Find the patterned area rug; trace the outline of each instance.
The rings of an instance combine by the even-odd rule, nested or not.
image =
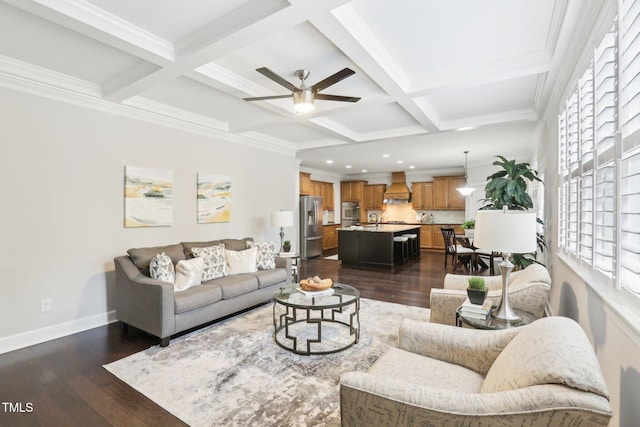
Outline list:
[[[359,342],[345,351],[328,355],[307,356],[297,355],[281,348],[274,342],[273,333],[272,306],[269,304],[173,340],[169,346],[164,348],[157,346],[104,366],[110,372],[191,426],[340,426],[339,379],[341,374],[350,371],[366,371],[388,348],[396,345],[400,321],[405,318],[429,321],[429,309],[362,299],[360,313],[361,333]]]

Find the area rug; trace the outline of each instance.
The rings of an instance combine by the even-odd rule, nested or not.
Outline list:
[[[272,305],[266,305],[173,340],[167,348],[156,346],[104,366],[110,372],[191,426],[340,426],[339,379],[341,374],[350,371],[366,371],[387,349],[396,345],[399,326],[403,318],[429,321],[429,309],[362,299],[360,313],[361,332],[359,342],[348,349],[335,354],[311,356],[297,355],[278,346],[273,339]]]

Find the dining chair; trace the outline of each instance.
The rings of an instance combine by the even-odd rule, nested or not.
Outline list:
[[[445,267],[446,269],[448,255],[451,255],[454,268],[464,264],[468,266],[469,271],[473,270],[473,263],[475,259],[475,253],[473,249],[457,243],[455,236],[455,231],[453,228],[441,227],[441,231],[443,235],[445,247]]]

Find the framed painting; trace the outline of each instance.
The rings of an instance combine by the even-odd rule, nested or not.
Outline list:
[[[231,213],[231,180],[230,176],[199,173],[197,187],[197,207],[198,213],[197,218],[197,222],[201,224],[208,223],[212,223],[229,222]]]
[[[171,226],[173,218],[173,171],[126,166],[125,171],[125,215],[124,224],[126,228],[133,227],[156,227]]]

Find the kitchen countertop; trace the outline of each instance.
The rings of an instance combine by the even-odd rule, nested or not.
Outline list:
[[[405,231],[417,228],[420,224],[380,224],[376,227],[374,223],[370,225],[360,226],[354,226],[339,228],[336,230],[341,231],[355,231],[378,232],[392,232],[390,233]]]

